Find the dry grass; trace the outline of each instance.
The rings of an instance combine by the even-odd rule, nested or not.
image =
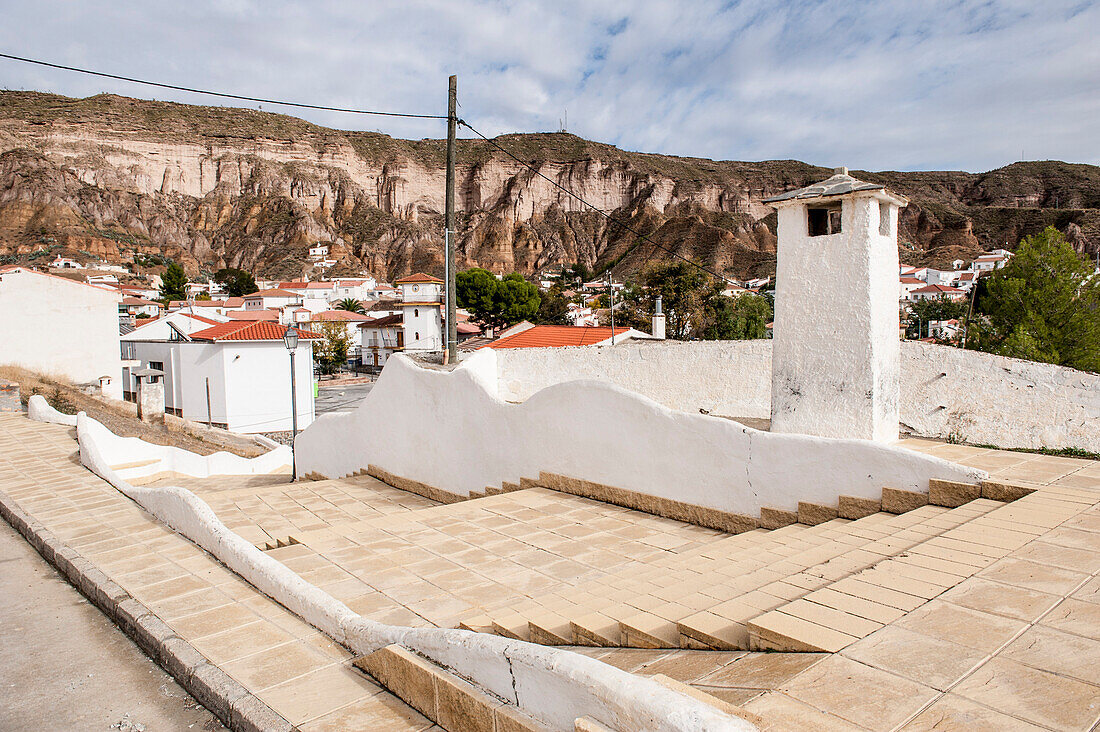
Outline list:
[[[136,437],[154,444],[175,446],[204,456],[219,451],[227,451],[246,457],[253,457],[266,451],[258,446],[242,445],[238,447],[215,444],[187,434],[168,430],[162,425],[155,425],[143,422],[134,416],[128,404],[115,402],[85,393],[66,379],[55,375],[45,375],[12,365],[0,365],[0,378],[19,384],[21,401],[25,407],[32,395],[41,394],[53,408],[68,415],[82,411],[103,424],[115,434],[126,437]]]

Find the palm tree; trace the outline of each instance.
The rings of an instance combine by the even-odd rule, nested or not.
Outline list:
[[[362,304],[359,300],[352,298],[346,298],[339,301],[336,305],[336,309],[346,311],[357,313],[364,313],[365,310]]]

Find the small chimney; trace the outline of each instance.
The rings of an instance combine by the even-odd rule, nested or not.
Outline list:
[[[666,339],[666,324],[662,309],[662,297],[658,296],[655,303],[655,309],[652,318],[651,334],[657,339]]]

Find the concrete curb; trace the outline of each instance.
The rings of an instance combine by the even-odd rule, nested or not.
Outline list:
[[[297,728],[268,706],[246,688],[208,660],[185,640],[177,636],[170,627],[91,562],[63,542],[28,514],[7,494],[0,490],[0,515],[34,547],[36,551],[141,648],[143,652],[169,673],[191,695],[235,732],[297,732]]]

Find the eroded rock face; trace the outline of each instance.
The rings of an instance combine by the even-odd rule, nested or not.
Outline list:
[[[0,92],[0,256],[22,258],[51,246],[118,263],[154,253],[178,260],[191,272],[235,265],[268,276],[297,276],[310,267],[306,249],[315,242],[328,242],[337,275],[365,269],[387,279],[417,270],[442,271],[443,145],[438,140],[402,141],[371,133],[333,131],[277,114],[142,101],[106,95],[80,100],[27,92]],[[530,274],[555,263],[612,264],[617,273],[629,273],[649,262],[681,255],[738,278],[774,272],[775,217],[761,199],[824,178],[827,170],[794,161],[735,163],[631,153],[564,134],[506,135],[498,141],[544,175],[650,238],[650,242],[591,210],[543,178],[480,141],[460,141],[456,198],[459,215],[459,265]],[[903,261],[935,264],[1015,241],[1051,222],[1068,232],[1081,252],[1093,251],[1100,238],[1100,169],[1090,166],[1030,162],[987,173],[859,173],[863,179],[880,180],[912,200],[902,215],[899,248]]]

